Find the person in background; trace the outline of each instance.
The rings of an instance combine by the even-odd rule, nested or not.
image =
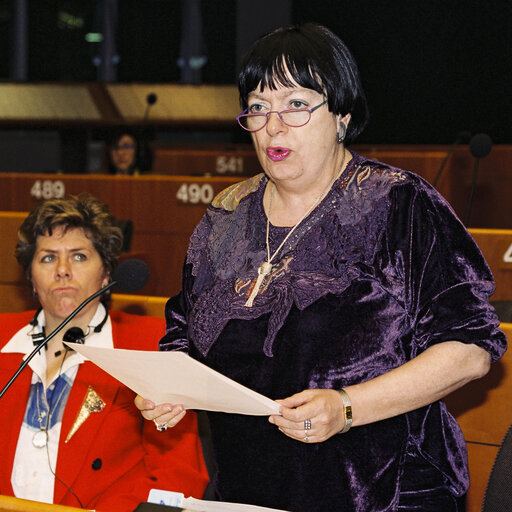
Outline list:
[[[147,171],[151,168],[151,162],[150,151],[146,143],[141,137],[137,137],[132,131],[125,129],[120,129],[113,137],[108,146],[109,150],[109,171],[111,174],[135,176]]]
[[[175,491],[201,498],[208,481],[194,414],[189,415],[180,427],[165,436],[143,420],[133,404],[134,393],[86,359],[63,345],[63,340],[80,342],[91,346],[155,351],[165,326],[162,319],[108,311],[106,303],[97,298],[84,307],[31,361],[0,401],[0,435],[3,440],[3,453],[0,474],[0,494],[38,501],[98,510],[128,512],[146,500],[151,488]],[[123,235],[105,206],[89,195],[75,198],[50,200],[38,204],[20,227],[16,255],[41,306],[39,310],[0,315],[0,380],[6,383],[29,353],[87,298],[107,284],[120,254]]]
[[[166,307],[167,331],[160,343],[160,350],[180,350],[249,388],[280,402],[281,413],[268,418],[209,412],[217,470],[214,483],[218,498],[293,511],[404,511],[462,512],[469,483],[466,448],[462,432],[441,398],[472,380],[482,377],[506,349],[506,339],[488,297],[495,291],[492,275],[479,249],[445,200],[426,182],[414,174],[359,155],[348,148],[367,124],[368,110],[355,61],[343,41],[327,28],[314,24],[279,29],[255,42],[246,55],[238,80],[242,112],[237,118],[241,128],[250,133],[264,173],[229,187],[215,198],[190,238],[181,293],[169,300]],[[181,404],[155,404],[138,396],[135,401],[145,418],[174,429],[187,417]]]

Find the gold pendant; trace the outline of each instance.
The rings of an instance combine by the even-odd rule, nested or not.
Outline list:
[[[252,307],[254,300],[258,293],[262,283],[265,277],[271,272],[272,268],[272,264],[265,261],[261,265],[258,269],[258,276],[256,282],[246,303],[245,302],[245,307]]]
[[[272,269],[272,264],[268,262],[264,261],[258,269],[258,274],[263,276],[264,277],[270,273]]]

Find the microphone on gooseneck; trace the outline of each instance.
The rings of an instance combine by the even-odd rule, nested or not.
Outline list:
[[[470,131],[462,131],[457,134],[456,138],[448,150],[445,156],[437,173],[433,182],[433,186],[436,187],[437,183],[448,160],[454,150],[457,146],[457,145],[469,142],[471,135]]]
[[[158,101],[157,93],[151,92],[146,95],[146,108],[143,116],[142,123],[143,126],[140,131],[140,136],[138,152],[139,171],[144,172],[150,170],[152,166],[152,154],[150,148],[148,147],[149,141],[154,138],[154,133],[151,135],[147,125],[150,109]]]
[[[472,203],[473,198],[476,185],[478,168],[480,159],[488,155],[492,148],[492,140],[490,136],[484,133],[480,133],[472,137],[469,146],[470,151],[475,159],[472,182],[464,219],[464,224],[468,226]]]
[[[143,287],[149,279],[149,268],[143,261],[136,259],[127,259],[117,266],[112,275],[112,281],[107,285],[93,294],[85,300],[67,317],[59,325],[52,333],[42,339],[40,343],[34,349],[22,362],[19,368],[0,392],[0,398],[2,397],[31,359],[59,332],[89,303],[115,286],[121,291],[131,293]],[[79,342],[80,336],[84,337],[83,330],[77,327],[72,327],[64,334],[69,338],[74,338],[65,340]]]
[[[143,123],[147,120],[149,113],[151,107],[156,103],[158,98],[156,93],[150,92],[146,97],[146,107],[145,112],[143,118]]]

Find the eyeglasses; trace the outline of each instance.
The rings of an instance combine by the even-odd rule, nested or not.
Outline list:
[[[126,150],[134,149],[135,147],[135,145],[131,143],[126,143],[122,145],[117,145],[113,147],[114,152],[115,151]]]
[[[327,99],[318,105],[310,109],[295,109],[279,111],[271,111],[264,113],[251,113],[247,114],[248,108],[235,118],[242,128],[250,132],[255,132],[260,130],[266,126],[269,120],[269,115],[272,113],[276,113],[281,121],[288,126],[293,127],[299,127],[303,126],[309,122],[311,118],[311,114],[316,110],[327,103]]]

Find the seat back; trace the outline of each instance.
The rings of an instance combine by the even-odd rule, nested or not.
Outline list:
[[[505,435],[498,451],[487,485],[482,506],[482,512],[508,512],[512,511],[512,425]]]

